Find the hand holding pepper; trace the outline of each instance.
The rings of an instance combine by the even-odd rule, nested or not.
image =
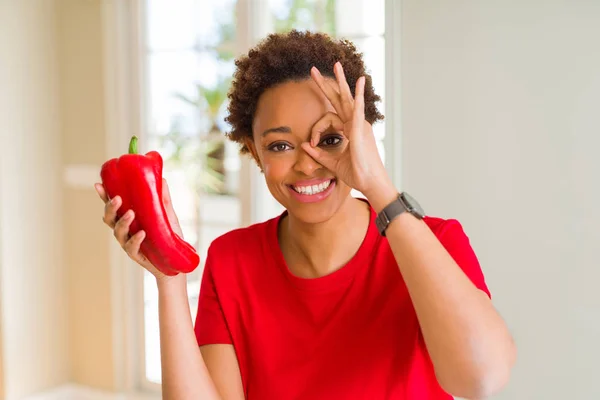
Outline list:
[[[144,155],[137,152],[137,138],[133,136],[130,143],[129,153],[105,162],[100,171],[102,182],[95,185],[96,190],[105,204],[105,214],[102,220],[114,230],[114,235],[130,257],[158,278],[192,272],[199,264],[199,256],[193,247],[183,240],[180,226],[173,209],[166,181],[162,177],[163,160],[160,154],[153,150]]]
[[[126,252],[130,258],[154,275],[157,279],[161,279],[167,276],[159,270],[144,256],[140,250],[140,246],[146,235],[145,231],[141,230],[132,236],[129,233],[131,224],[135,218],[133,210],[127,210],[122,218],[117,218],[117,211],[122,204],[122,200],[119,195],[109,200],[103,185],[97,182],[94,186],[98,194],[105,204],[103,220],[106,225],[113,229],[114,235],[121,246]],[[173,208],[167,183],[163,177],[162,195],[162,199],[169,221],[174,232],[182,238],[183,234],[178,219]]]

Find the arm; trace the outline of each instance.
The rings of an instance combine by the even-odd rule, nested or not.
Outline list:
[[[475,287],[430,229],[424,222],[407,213],[403,213],[390,224],[386,232],[389,243],[413,302],[426,345],[440,385],[449,393],[463,398],[485,398],[495,393],[507,383],[510,371],[516,357],[516,350],[511,336],[505,324],[484,292]],[[389,184],[366,195],[377,213],[397,197],[397,190]]]
[[[233,400],[244,400],[245,396],[241,376],[238,360],[233,345],[229,344],[214,344],[200,346],[200,350],[210,375],[221,396],[222,399]]]
[[[131,258],[155,276],[157,281],[159,302],[159,321],[162,373],[162,382],[163,398],[180,400],[195,399],[217,400],[219,399],[236,400],[244,398],[239,367],[233,346],[227,345],[204,346],[202,351],[199,350],[192,325],[187,293],[186,274],[169,277],[163,274],[147,260],[140,250],[140,245],[145,237],[145,231],[140,231],[130,238],[129,227],[135,215],[130,211],[117,221],[116,213],[122,202],[118,195],[110,201],[103,186],[97,183],[94,188],[105,204],[103,221],[112,228],[116,239]],[[163,200],[171,225],[177,234],[183,237],[178,220],[173,209],[166,180],[163,179]],[[206,322],[214,326],[218,326],[218,319]],[[201,293],[209,292],[214,289],[210,286]]]
[[[219,297],[215,280],[214,260],[219,259],[223,262],[221,250],[213,250],[219,247],[219,240],[212,242],[209,248],[202,276],[201,287],[199,294],[197,311],[194,329],[195,333],[195,343],[199,348],[209,373],[222,399],[231,400],[243,400],[245,397],[240,368],[228,325],[225,318],[225,314]],[[226,282],[224,286],[230,286]]]
[[[244,395],[239,366],[233,346],[224,344],[210,345],[198,347],[194,333],[188,300],[185,275],[181,274],[167,280],[158,282],[160,335],[162,374],[162,390],[163,398],[167,400],[171,399],[184,400],[190,399],[217,400],[244,400]]]
[[[164,399],[191,400],[201,399],[212,400],[222,400],[214,381],[209,374],[209,366],[205,362],[196,341],[188,300],[185,274],[180,274],[174,277],[167,279],[158,280],[159,314],[160,338],[162,375],[162,394]]]
[[[392,250],[411,297],[429,354],[439,383],[448,392],[459,397],[478,398],[488,396],[504,386],[515,358],[515,347],[506,326],[485,294],[476,288],[425,223],[405,213],[391,223],[386,233]],[[365,94],[366,76],[358,78],[353,96],[341,65],[338,61],[333,67],[337,83],[327,82],[315,66],[311,71],[312,78],[327,97],[337,113],[328,113],[312,127],[310,142],[301,143],[302,149],[320,164],[336,174],[339,179],[365,195],[378,213],[398,196],[381,159],[371,124],[365,120]],[[331,128],[343,132],[344,142],[338,151],[332,152],[317,147],[321,134]]]

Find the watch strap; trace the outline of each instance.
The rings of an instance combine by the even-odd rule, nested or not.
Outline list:
[[[381,235],[385,237],[385,232],[390,223],[397,217],[408,210],[408,208],[402,200],[399,194],[398,197],[388,205],[378,214],[375,222],[378,229]]]

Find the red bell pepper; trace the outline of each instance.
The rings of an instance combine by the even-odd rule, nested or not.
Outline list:
[[[199,256],[193,247],[176,234],[172,229],[162,201],[162,179],[163,159],[157,151],[150,151],[145,155],[137,154],[137,137],[133,136],[130,142],[129,153],[110,160],[103,164],[100,173],[103,185],[110,199],[118,195],[122,200],[122,204],[117,211],[117,218],[122,217],[124,213],[130,209],[134,211],[135,217],[130,226],[129,232],[132,236],[140,230],[145,230],[146,236],[140,246],[141,253],[159,270],[166,275],[174,276],[181,272],[186,273],[192,272],[199,264]]]

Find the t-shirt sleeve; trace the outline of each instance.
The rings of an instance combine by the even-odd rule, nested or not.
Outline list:
[[[458,265],[477,288],[485,292],[491,298],[490,292],[486,284],[482,270],[477,257],[471,245],[468,237],[464,231],[462,226],[457,220],[451,219],[444,222],[438,235],[440,241]]]
[[[213,270],[214,257],[211,257],[209,250],[204,269],[202,279],[199,295],[198,306],[194,329],[197,341],[199,346],[210,344],[232,344],[232,340],[221,305],[214,281]]]

